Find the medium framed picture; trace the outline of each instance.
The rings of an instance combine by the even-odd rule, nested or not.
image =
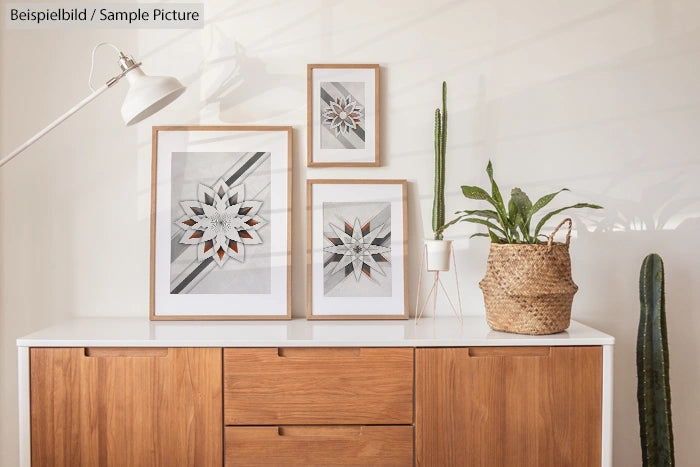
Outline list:
[[[150,316],[154,320],[291,319],[290,290],[290,219],[292,127],[218,126],[162,126],[153,128],[152,162]]]
[[[307,180],[307,187],[307,251],[307,319],[408,319],[408,310],[406,297],[407,207],[407,182],[403,180]]]
[[[307,68],[308,167],[332,167],[379,166],[379,64],[309,64]]]

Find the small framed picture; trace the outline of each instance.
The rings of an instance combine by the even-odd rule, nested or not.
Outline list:
[[[403,180],[307,180],[308,235],[307,244],[307,319],[408,319],[408,310],[405,294],[407,238],[407,182]]]
[[[308,130],[308,167],[334,167],[379,166],[379,64],[309,64],[307,68],[308,104],[307,108]]]
[[[290,319],[291,315],[290,294],[290,217],[292,127],[176,126],[153,128],[152,162],[150,316],[154,320]]]

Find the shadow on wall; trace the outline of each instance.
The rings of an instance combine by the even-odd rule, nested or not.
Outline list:
[[[619,192],[620,184],[631,189],[635,178],[655,178],[656,182],[641,189],[637,201],[610,196],[599,200],[606,208],[606,215],[593,231],[579,229],[576,241],[572,243],[572,261],[575,279],[583,291],[574,301],[574,318],[609,333],[615,337],[614,446],[639,445],[639,427],[628,422],[637,419],[636,386],[636,335],[639,317],[638,276],[643,258],[650,252],[660,253],[666,265],[666,291],[669,338],[671,392],[677,453],[690,452],[700,427],[697,410],[699,404],[697,388],[700,384],[700,375],[695,358],[700,352],[697,331],[700,327],[698,285],[700,281],[700,251],[697,247],[697,240],[700,236],[700,199],[693,176],[698,173],[698,162],[692,161],[659,174],[634,172],[625,181],[617,180],[611,183],[611,191]],[[630,465],[640,459],[615,457],[613,465]],[[690,465],[690,459],[677,458],[679,465]],[[616,448],[615,455],[621,456],[622,451]]]
[[[296,69],[293,73],[286,74],[269,72],[265,63],[259,58],[249,55],[245,47],[233,39],[228,37],[216,26],[211,26],[211,44],[208,51],[204,55],[204,59],[194,74],[187,77],[187,81],[201,80],[201,90],[202,108],[214,105],[220,114],[219,119],[223,122],[237,121],[238,113],[235,108],[264,94],[279,89],[294,91],[305,89],[304,80]],[[255,107],[246,108],[245,116],[249,122],[269,119],[271,110],[279,111],[285,108],[283,104],[275,109],[261,108],[255,113]]]

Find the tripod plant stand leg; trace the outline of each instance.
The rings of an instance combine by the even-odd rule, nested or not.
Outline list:
[[[421,317],[422,313],[421,311],[419,315],[419,302],[421,286],[422,282],[423,268],[425,267],[427,255],[427,246],[424,245],[424,253],[419,271],[419,277],[416,295],[415,316],[415,324],[417,324],[418,320]]]
[[[432,297],[433,305],[433,320],[436,316],[438,292],[441,289],[447,299],[450,306],[453,312],[461,324],[463,324],[461,295],[459,289],[459,284],[456,266],[456,260],[454,250],[451,245],[452,262],[454,266],[455,282],[457,289],[457,300],[459,311],[458,313],[453,301],[450,297],[440,277],[440,271],[429,271],[434,273],[433,284],[424,302],[422,307],[420,307],[420,293],[422,281],[423,269],[426,265],[427,251],[427,247],[424,247],[424,252],[419,275],[418,288],[416,298],[416,309],[415,324],[423,315]]]

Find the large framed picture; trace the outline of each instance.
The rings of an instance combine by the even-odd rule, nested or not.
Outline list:
[[[379,166],[379,64],[309,64],[307,70],[308,167],[334,167]]]
[[[291,319],[290,288],[290,219],[292,127],[217,126],[153,127],[152,165],[150,315],[153,320]]]
[[[406,297],[407,207],[407,182],[403,180],[307,180],[308,235],[307,244],[307,319],[408,319],[408,310]]]

